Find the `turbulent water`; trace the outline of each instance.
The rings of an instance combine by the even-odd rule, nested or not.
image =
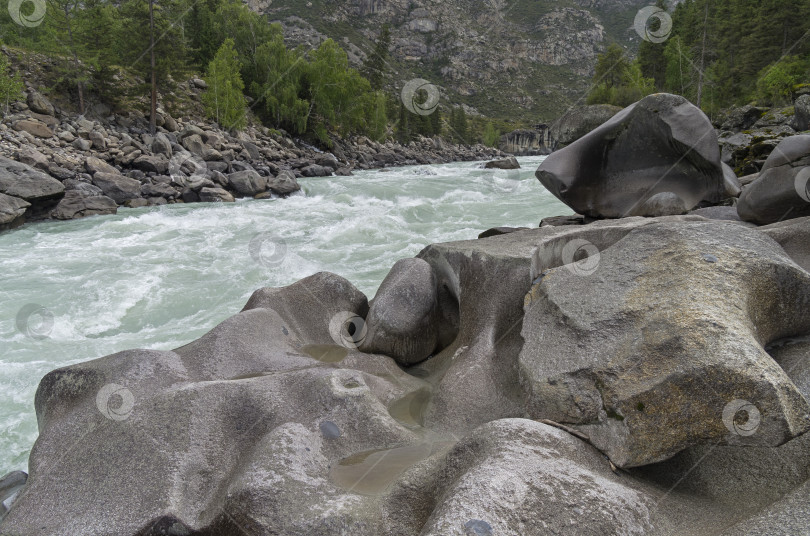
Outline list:
[[[519,171],[479,170],[480,162],[406,167],[385,171],[358,172],[355,176],[302,179],[304,194],[281,200],[246,200],[231,204],[172,205],[142,209],[119,209],[119,214],[73,221],[32,224],[0,235],[0,476],[15,469],[26,469],[28,454],[38,433],[32,401],[40,378],[52,369],[131,348],[172,349],[197,338],[225,318],[238,312],[254,290],[263,286],[284,286],[318,271],[331,271],[346,277],[370,297],[396,259],[414,256],[428,243],[475,238],[480,231],[499,225],[535,227],[542,217],[572,212],[541,187],[532,174],[543,157],[526,157]]]

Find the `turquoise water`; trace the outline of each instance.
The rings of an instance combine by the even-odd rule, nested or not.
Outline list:
[[[32,401],[40,378],[50,370],[130,348],[171,349],[191,341],[240,310],[252,292],[263,286],[284,286],[318,271],[332,271],[349,279],[370,298],[392,264],[400,258],[414,256],[428,243],[475,238],[482,230],[499,225],[536,227],[542,217],[573,212],[544,190],[532,174],[543,157],[525,157],[520,171],[493,171],[478,169],[480,162],[396,168],[386,172],[358,172],[355,176],[302,179],[305,194],[281,200],[245,200],[232,204],[173,205],[141,209],[120,209],[118,215],[33,224],[0,235],[0,475],[27,467],[28,454],[38,433]]]

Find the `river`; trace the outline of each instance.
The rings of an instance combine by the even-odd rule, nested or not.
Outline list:
[[[241,200],[231,204],[181,204],[138,209],[119,209],[118,214],[64,222],[41,222],[0,234],[0,476],[15,469],[27,470],[28,454],[37,436],[34,395],[41,376],[54,369],[131,348],[172,349],[191,341],[240,310],[252,292],[263,286],[283,286],[319,271],[331,271],[346,277],[370,298],[395,260],[416,255],[428,243],[472,239],[487,228],[504,225],[536,227],[542,217],[572,213],[534,179],[534,170],[544,157],[523,157],[521,171],[482,170],[479,163],[459,163],[357,172],[354,176],[301,179],[304,194],[277,200]]]

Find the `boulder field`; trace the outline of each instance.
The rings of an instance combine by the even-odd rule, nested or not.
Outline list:
[[[427,536],[510,535],[805,535],[810,509],[810,222],[800,202],[808,146],[803,136],[785,139],[755,181],[739,186],[722,166],[714,131],[697,109],[678,97],[653,94],[546,160],[537,172],[540,180],[583,215],[544,218],[540,228],[497,227],[472,240],[429,245],[415,257],[396,262],[371,300],[338,274],[320,272],[286,287],[257,289],[242,310],[198,339],[173,351],[131,350],[52,371],[41,380],[34,402],[40,433],[29,459],[29,471],[0,478],[0,536],[151,535]],[[240,170],[239,183],[244,192],[260,189],[265,177]],[[655,178],[663,170],[675,170],[673,177]]]

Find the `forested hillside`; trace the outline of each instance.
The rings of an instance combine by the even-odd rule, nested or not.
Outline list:
[[[612,46],[601,56],[596,71],[595,86],[590,95],[590,102],[626,105],[653,91],[665,91],[683,95],[710,112],[727,107],[754,101],[763,105],[784,105],[792,103],[796,93],[810,82],[810,0],[687,0],[675,6],[671,16],[671,31],[661,40],[645,40],[641,42],[636,60],[632,62],[620,47]],[[667,7],[666,2],[659,2],[658,6]]]

